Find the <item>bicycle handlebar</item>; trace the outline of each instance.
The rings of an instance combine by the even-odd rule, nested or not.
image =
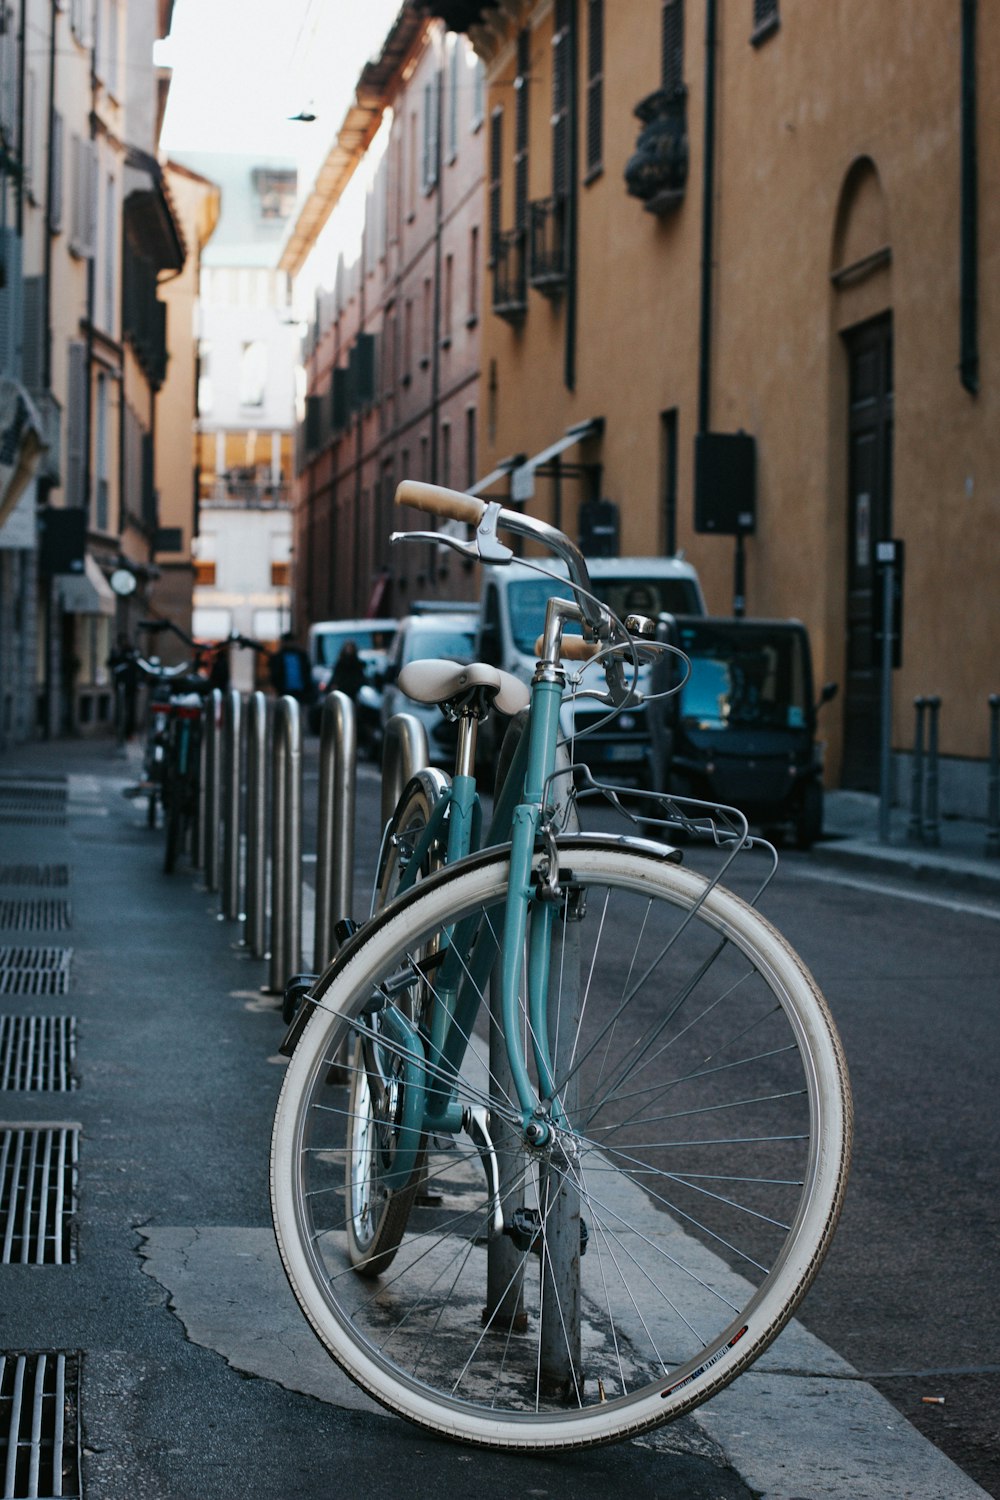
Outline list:
[[[397,488],[395,498],[397,505],[407,505],[424,512],[475,525],[478,533],[475,543],[464,544],[440,535],[439,540],[494,564],[509,563],[514,555],[495,540],[495,529],[501,529],[512,534],[534,539],[565,562],[586,625],[601,640],[607,639],[610,628],[610,617],[595,598],[585,558],[579,548],[563,532],[543,521],[503,508],[496,502],[486,502],[475,496],[412,480],[403,480]]]

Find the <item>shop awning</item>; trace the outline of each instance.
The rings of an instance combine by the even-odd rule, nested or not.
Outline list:
[[[559,438],[535,455],[529,458],[520,454],[501,460],[495,469],[468,489],[468,493],[479,496],[502,478],[512,476],[512,498],[519,499],[518,486],[526,482],[529,494],[534,472],[573,446],[601,434],[604,427],[604,417],[597,417],[574,424]]]
[[[68,613],[111,616],[115,611],[115,597],[100,567],[91,555],[85,554],[83,572],[58,575],[58,590],[63,609]]]

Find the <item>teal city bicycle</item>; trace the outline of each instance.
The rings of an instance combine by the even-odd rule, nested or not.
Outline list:
[[[302,1309],[331,1356],[378,1402],[434,1432],[480,1446],[522,1451],[567,1449],[633,1437],[687,1412],[729,1383],[773,1341],[811,1284],[836,1228],[850,1157],[851,1101],[844,1056],[826,1004],[802,961],[758,911],[710,877],[682,867],[680,851],[657,838],[579,831],[575,808],[586,773],[560,739],[560,704],[569,691],[598,695],[610,714],[638,701],[638,668],[656,649],[647,620],[617,621],[593,594],[581,552],[554,527],[469,496],[406,481],[398,501],[473,526],[474,540],[429,534],[495,567],[513,557],[498,531],[530,539],[566,562],[574,598],[553,585],[530,687],[491,665],[415,662],[402,686],[411,697],[439,703],[459,724],[454,777],[426,770],[408,784],[385,834],[373,908],[304,998],[274,1124],[271,1165],[272,1210],[283,1264]],[[738,854],[763,847],[733,810],[659,797],[641,823],[705,834],[727,869]],[[474,779],[477,725],[491,707],[511,716],[488,830]]]

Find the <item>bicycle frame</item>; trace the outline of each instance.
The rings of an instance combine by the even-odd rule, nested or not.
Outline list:
[[[402,1059],[407,1081],[407,1121],[392,1173],[392,1183],[402,1185],[414,1169],[421,1131],[456,1132],[464,1127],[464,1113],[453,1097],[453,1082],[458,1075],[486,985],[500,954],[500,1021],[525,1136],[535,1146],[544,1145],[550,1133],[549,1119],[559,1122],[561,1115],[548,1039],[547,982],[556,907],[533,890],[531,869],[543,814],[543,792],[554,771],[565,673],[556,660],[541,659],[532,688],[526,725],[497,798],[486,839],[478,841],[483,820],[474,776],[460,773],[435,807],[400,880],[400,892],[412,886],[424,856],[447,829],[446,848],[448,865],[479,848],[510,842],[510,873],[504,913],[495,915],[486,929],[478,915],[457,924],[434,978],[434,1000],[429,1031],[422,1032],[390,1007],[384,1013],[392,1016],[390,1044]],[[532,902],[536,906],[530,934],[526,980],[532,1053],[540,1087],[533,1084],[519,1039],[519,1000],[524,946]]]

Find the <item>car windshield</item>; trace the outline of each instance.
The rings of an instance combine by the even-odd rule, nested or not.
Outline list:
[[[680,643],[691,662],[691,671],[681,693],[681,718],[701,729],[716,730],[738,727],[797,729],[806,726],[809,710],[804,635],[799,631],[749,627],[734,629],[708,621],[683,625]]]
[[[695,584],[687,578],[655,578],[637,577],[593,579],[594,592],[621,619],[631,612],[655,618],[659,613],[690,614],[699,612],[700,602]],[[516,647],[522,654],[533,654],[536,641],[543,630],[546,604],[550,597],[572,598],[572,591],[565,581],[539,578],[512,583],[508,594],[512,635]]]
[[[464,663],[472,660],[475,647],[475,628],[471,624],[469,627],[447,626],[417,630],[410,632],[404,648],[404,665],[414,660],[429,659],[450,659]]]
[[[394,631],[384,628],[372,629],[361,626],[321,632],[316,635],[317,664],[334,667],[346,641],[353,640],[361,656],[384,655],[392,644]]]

